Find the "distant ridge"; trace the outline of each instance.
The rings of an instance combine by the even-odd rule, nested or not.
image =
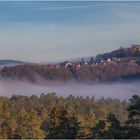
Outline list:
[[[28,62],[19,61],[15,60],[0,60],[0,66],[6,66],[13,65],[11,66],[15,65],[28,64]]]

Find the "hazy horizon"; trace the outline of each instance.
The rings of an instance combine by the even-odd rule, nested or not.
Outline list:
[[[139,35],[140,37],[140,27],[139,29],[140,18],[139,14],[140,10],[140,2],[117,2],[109,1],[111,2],[83,1],[73,1],[69,2],[47,1],[25,1],[5,2],[0,1],[0,36],[1,40],[0,45],[0,59],[8,59],[24,61],[35,62],[56,62],[88,56],[93,56],[100,53],[111,51],[120,47],[121,46],[128,47],[132,44],[140,44]]]

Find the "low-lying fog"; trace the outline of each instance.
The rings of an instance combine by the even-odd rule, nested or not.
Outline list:
[[[0,96],[6,96],[10,97],[14,94],[15,95],[23,95],[30,96],[34,94],[38,96],[40,96],[41,93],[46,93],[55,92],[57,96],[61,96],[66,97],[70,95],[78,96],[82,96],[86,97],[87,96],[91,96],[89,97],[95,96],[95,98],[105,97],[105,98],[109,97],[123,99],[127,99],[131,98],[131,96],[135,94],[139,94],[140,96],[140,81],[126,82],[105,83],[103,84],[85,84],[72,82],[70,83],[48,83],[44,85],[45,84],[35,84],[27,82],[16,81],[10,80],[0,80]]]

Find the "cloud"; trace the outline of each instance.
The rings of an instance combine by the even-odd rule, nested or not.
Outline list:
[[[74,6],[76,5],[70,6],[65,6],[67,5],[63,6],[55,6],[41,7],[37,7],[32,9],[40,11],[38,10],[44,10],[42,11],[47,10],[65,10],[74,9],[85,8],[89,8],[93,7],[94,8],[98,6],[100,7],[105,6],[128,6],[128,4],[124,3],[112,3],[114,2],[107,3],[109,2],[105,3],[96,3],[98,2],[94,3],[95,2],[91,1],[92,2],[91,4],[89,0],[87,4],[86,2],[85,5],[80,5]]]
[[[94,6],[93,4],[91,5],[85,5],[81,6],[83,5],[75,6],[62,6],[64,7],[58,6],[60,7],[56,6],[55,8],[55,6],[49,7],[45,7],[35,8],[35,10],[64,10],[75,9],[79,8],[77,9],[82,8],[88,8]]]

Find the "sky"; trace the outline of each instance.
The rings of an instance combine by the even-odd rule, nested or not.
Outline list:
[[[71,2],[66,1],[61,2],[55,1],[50,2],[46,1],[31,1],[5,2],[0,1],[0,59],[8,59],[17,60],[40,63],[41,62],[56,62],[74,59],[89,56],[94,56],[99,53],[109,52],[118,48],[121,46],[128,47],[132,44],[140,44],[140,2],[116,2],[110,1],[112,2],[82,1],[84,2],[76,1]]]

